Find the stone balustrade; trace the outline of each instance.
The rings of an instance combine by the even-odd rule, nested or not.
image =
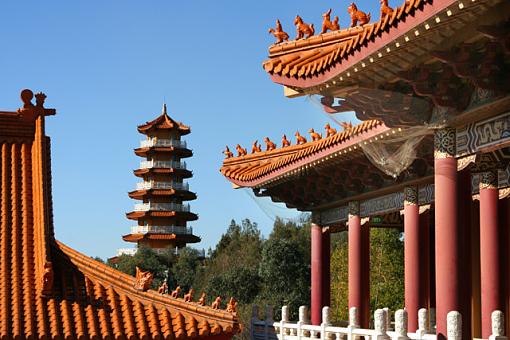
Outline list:
[[[337,327],[332,324],[330,316],[330,308],[325,306],[322,310],[322,323],[318,325],[311,325],[307,306],[300,306],[299,311],[299,320],[295,323],[289,322],[289,309],[286,305],[281,308],[282,316],[281,321],[273,322],[272,317],[273,313],[271,307],[266,307],[266,320],[258,320],[258,307],[254,306],[250,329],[251,339],[292,340],[302,339],[357,340],[362,338],[377,340],[396,340],[419,339],[429,340],[436,339],[436,335],[430,333],[429,311],[422,309],[418,310],[419,326],[415,333],[408,332],[408,318],[406,310],[400,309],[395,312],[395,330],[390,332],[390,310],[386,308],[376,310],[374,314],[374,329],[363,329],[358,326],[358,313],[356,308],[352,307],[349,312],[349,325],[345,327]],[[462,315],[457,311],[450,311],[447,317],[447,340],[462,340]],[[500,311],[493,311],[492,316],[492,334],[488,340],[509,340],[504,334],[504,314]]]

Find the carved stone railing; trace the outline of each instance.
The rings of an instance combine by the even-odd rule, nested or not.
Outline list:
[[[140,182],[136,184],[136,189],[139,190],[146,190],[153,189],[168,190],[172,189],[177,190],[184,190],[188,191],[189,189],[189,184],[187,183],[183,183],[171,181],[167,182],[157,181],[143,181],[145,182]]]
[[[186,169],[186,162],[172,161],[159,161],[147,160],[149,161],[144,161],[140,162],[140,167],[141,169],[160,168],[165,168],[182,169]]]
[[[169,203],[138,203],[140,204],[135,204],[134,211],[176,211],[189,212],[190,208],[189,204]]]
[[[178,226],[132,226],[131,229],[131,233],[134,234],[158,233],[167,234],[175,234],[179,235],[186,234],[193,234],[193,230],[192,227]]]
[[[419,329],[413,333],[408,332],[408,321],[407,312],[402,309],[395,311],[395,330],[390,332],[390,311],[386,308],[376,310],[374,314],[374,329],[363,329],[358,326],[358,317],[356,308],[352,307],[349,312],[349,325],[345,327],[335,327],[330,322],[330,307],[324,307],[322,311],[322,323],[318,325],[310,325],[307,307],[303,306],[299,308],[299,321],[295,323],[289,322],[289,312],[287,306],[282,307],[282,319],[278,322],[272,321],[272,311],[267,313],[271,317],[264,320],[258,320],[258,307],[254,306],[250,329],[251,339],[271,339],[286,340],[309,339],[325,339],[337,340],[344,339],[351,340],[364,338],[377,340],[436,339],[436,334],[431,334],[427,309],[421,309],[418,314]],[[462,318],[460,312],[452,311],[447,314],[447,340],[460,340],[462,336]],[[488,339],[499,340],[508,340],[504,335],[504,317],[502,311],[494,311],[492,315],[492,334]]]
[[[147,147],[154,147],[152,146],[161,147],[175,147],[184,148],[188,147],[186,141],[170,139],[159,139],[151,138],[153,139],[146,140],[142,140],[140,143],[140,147],[144,148]]]

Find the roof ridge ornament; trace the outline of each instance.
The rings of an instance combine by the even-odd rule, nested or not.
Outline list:
[[[270,28],[268,32],[274,36],[277,39],[276,44],[282,43],[284,41],[288,41],[289,39],[289,35],[285,32],[283,31],[282,26],[278,18],[276,21],[276,25],[275,29],[271,28]]]
[[[35,94],[36,101],[36,105],[33,104],[32,101],[34,97],[34,93],[29,89],[23,89],[20,94],[21,99],[23,103],[23,107],[17,110],[18,114],[25,120],[30,121],[34,121],[37,117],[42,116],[56,115],[56,109],[48,109],[44,107],[44,103],[47,96],[42,92]]]
[[[351,17],[351,27],[353,27],[357,26],[357,22],[359,21],[359,25],[362,26],[370,22],[371,17],[370,13],[366,13],[364,12],[359,10],[354,2],[352,2],[350,6],[349,6],[347,10]]]
[[[167,115],[167,108],[165,100],[163,103],[162,112],[163,115]]]

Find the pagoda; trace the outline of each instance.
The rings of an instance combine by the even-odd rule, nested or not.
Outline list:
[[[181,138],[191,132],[189,127],[170,118],[167,113],[166,104],[164,104],[162,114],[154,120],[138,126],[138,131],[146,136],[145,140],[141,141],[139,148],[135,149],[135,154],[145,159],[141,161],[139,169],[134,170],[134,174],[143,180],[136,185],[136,190],[129,192],[129,198],[141,201],[135,205],[133,211],[126,214],[128,219],[137,221],[136,225],[131,228],[131,233],[123,236],[123,240],[130,242],[135,242],[139,245],[144,244],[157,251],[170,247],[178,249],[186,246],[186,244],[199,242],[200,238],[194,235],[192,228],[187,226],[187,222],[197,220],[198,216],[190,211],[189,204],[184,202],[196,199],[196,194],[189,191],[189,186],[184,180],[192,177],[192,172],[186,168],[186,163],[181,160],[192,156],[192,152]]]

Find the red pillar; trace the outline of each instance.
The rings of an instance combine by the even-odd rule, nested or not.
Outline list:
[[[460,230],[460,238],[461,242],[460,249],[461,266],[460,271],[462,285],[460,287],[460,296],[461,310],[459,310],[462,316],[462,334],[464,339],[472,339],[472,307],[471,303],[472,293],[471,236],[471,218],[472,196],[471,172],[470,168],[466,168],[458,172],[458,188],[457,192],[458,202],[458,223]]]
[[[359,215],[359,202],[349,202],[349,209],[348,234],[348,278],[349,300],[349,308],[356,307],[358,311],[358,319],[361,327],[368,327],[369,313],[369,300],[370,296],[369,289],[369,236],[368,225],[362,228],[361,223],[361,219]]]
[[[423,283],[421,287],[420,294],[420,308],[425,308],[429,309],[430,293],[430,243],[430,216],[429,209],[420,214],[420,219],[419,223],[420,227],[420,249],[422,249],[420,263],[421,263],[420,276]]]
[[[460,312],[460,298],[459,289],[461,284],[460,279],[460,261],[459,257],[460,241],[459,237],[460,229],[457,220],[457,162],[455,158],[455,129],[446,128],[435,131],[434,169],[435,175],[435,221],[436,271],[436,319],[438,339],[447,339],[447,313],[454,310]]]
[[[322,259],[323,255],[322,232],[322,227],[316,224],[312,224],[311,227],[311,323],[314,325],[320,325],[321,321],[321,315],[323,291],[323,266]]]
[[[423,290],[424,284],[423,278],[420,277],[420,273],[423,269],[420,259],[421,254],[420,249],[420,223],[417,191],[417,187],[406,187],[404,193],[405,193],[404,210],[404,242],[405,296],[405,307],[408,313],[408,329],[413,333],[418,327],[418,309],[424,307],[419,297]]]
[[[322,235],[323,236],[322,247],[322,260],[323,268],[322,272],[323,276],[323,290],[322,303],[322,307],[326,306],[330,306],[330,294],[331,290],[330,269],[330,247],[331,239],[330,232],[329,228],[325,228]]]
[[[499,239],[501,236],[498,226],[498,204],[497,171],[489,171],[480,174],[480,251],[481,273],[481,296],[482,338],[488,338],[491,334],[491,313],[495,310],[503,310],[502,284],[502,277],[501,272],[502,268],[501,258],[502,252],[499,245]]]

